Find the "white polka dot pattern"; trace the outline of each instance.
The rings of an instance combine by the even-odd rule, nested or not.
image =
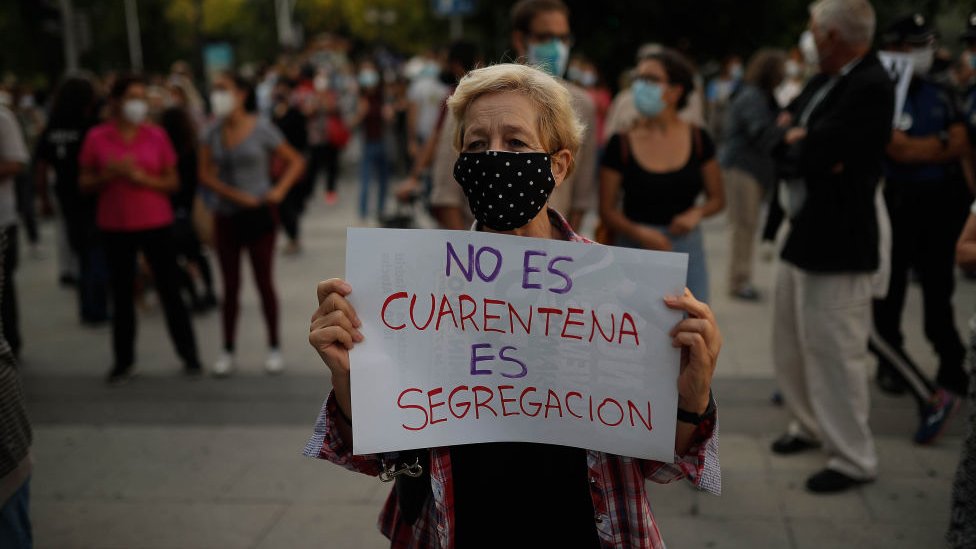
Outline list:
[[[522,153],[502,151],[490,151],[481,153],[462,153],[455,164],[454,176],[466,195],[474,217],[481,223],[494,230],[507,231],[524,225],[538,214],[545,205],[554,187],[554,180],[551,171],[548,153]],[[486,182],[490,193],[486,196],[484,190]],[[476,165],[479,171],[472,172],[471,167]],[[536,172],[531,172],[528,167],[536,167]]]

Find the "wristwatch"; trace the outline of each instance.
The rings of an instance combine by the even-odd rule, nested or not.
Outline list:
[[[680,408],[677,409],[677,421],[692,424],[697,426],[704,420],[714,418],[716,411],[716,403],[710,390],[709,401],[706,410],[701,414],[694,413]]]

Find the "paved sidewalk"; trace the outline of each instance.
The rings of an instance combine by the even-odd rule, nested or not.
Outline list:
[[[289,366],[284,376],[268,377],[260,371],[266,349],[260,310],[250,274],[244,279],[238,373],[230,379],[182,379],[158,309],[141,314],[137,347],[140,377],[124,387],[108,388],[102,381],[110,362],[108,328],[86,329],[77,325],[73,292],[57,288],[52,225],[43,227],[43,259],[23,258],[17,278],[25,343],[23,369],[36,436],[32,503],[38,548],[186,548],[387,547],[374,523],[390,486],[299,455],[322,400],[329,390],[328,373],[306,342],[307,323],[315,305],[315,282],[343,272],[345,227],[355,223],[352,178],[345,178],[340,205],[327,208],[317,195],[305,218],[305,253],[297,257],[278,256],[276,272],[282,305],[283,351]],[[920,548],[939,547],[947,520],[951,480],[959,456],[962,412],[939,445],[918,449],[909,442],[916,420],[912,399],[872,394],[872,422],[881,454],[879,481],[847,494],[816,497],[803,492],[803,479],[823,464],[816,454],[781,459],[768,453],[768,445],[786,423],[783,411],[768,402],[774,386],[769,355],[770,301],[748,304],[725,300],[726,237],[722,218],[706,224],[714,304],[725,338],[715,389],[720,408],[724,495],[707,497],[683,485],[651,486],[652,503],[666,541],[673,548]],[[935,359],[921,334],[920,297],[912,288],[904,322],[910,350],[927,369],[935,368]],[[205,365],[213,362],[219,347],[219,314],[196,317],[196,329]],[[955,299],[960,329],[976,303],[976,284],[961,280]],[[772,266],[760,262],[757,283],[767,294],[772,284]]]

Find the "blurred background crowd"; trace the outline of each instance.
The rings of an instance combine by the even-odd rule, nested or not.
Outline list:
[[[13,0],[0,9],[0,132],[16,132],[23,146],[12,148],[9,192],[0,187],[0,223],[3,233],[2,333],[16,357],[25,338],[18,330],[15,281],[19,246],[36,255],[40,221],[56,221],[58,282],[77,288],[78,321],[87,326],[113,324],[110,384],[126,382],[134,369],[135,311],[154,292],[164,310],[171,339],[188,375],[233,373],[242,254],[254,273],[267,331],[266,372],[276,374],[286,368],[279,348],[277,291],[272,277],[274,255],[303,253],[302,218],[311,199],[335,208],[343,201],[355,202],[360,226],[415,227],[422,217],[445,229],[467,229],[472,219],[452,178],[451,123],[443,105],[461,77],[472,68],[505,61],[529,62],[564,80],[587,130],[573,181],[553,197],[553,204],[579,232],[602,242],[690,253],[689,287],[707,302],[710,286],[745,302],[768,298],[751,280],[754,259],[771,259],[784,217],[776,148],[805,138],[803,125],[782,114],[820,71],[824,53],[808,28],[808,2],[558,2],[542,7],[567,16],[557,22],[511,10],[514,2],[355,0],[59,0]],[[871,347],[879,358],[876,382],[885,392],[916,395],[920,416],[917,444],[933,442],[966,395],[965,349],[953,319],[953,250],[974,196],[973,139],[976,134],[976,22],[972,2],[876,2],[875,49],[911,59],[912,74],[885,163],[885,176],[893,182],[948,182],[921,198],[889,185],[886,195],[894,238],[890,297],[875,302]],[[696,129],[690,160],[703,174],[680,190],[647,197],[629,187],[626,149],[620,136],[668,106]],[[926,290],[926,333],[940,358],[938,380],[926,380],[902,349],[900,326],[905,286],[914,277]],[[727,213],[731,264],[706,267],[698,223],[722,211]],[[220,307],[224,347],[218,357],[199,357],[191,317]],[[663,81],[682,87],[672,99],[652,98],[647,86]],[[932,139],[940,155],[924,156],[920,142],[898,142],[899,135]],[[645,222],[654,232],[619,234],[625,218]],[[344,175],[357,181],[355,196],[338,184]],[[921,226],[941,228],[903,245]],[[901,204],[930,213],[924,218],[903,213]],[[709,283],[708,271],[723,270],[722,283]],[[803,449],[787,439],[778,454]]]

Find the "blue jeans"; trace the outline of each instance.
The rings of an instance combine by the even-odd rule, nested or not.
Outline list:
[[[359,214],[361,219],[365,219],[368,215],[368,208],[369,186],[375,168],[379,185],[377,201],[377,217],[382,217],[388,184],[389,168],[385,140],[363,142],[363,154],[360,162],[360,189]]]
[[[29,549],[33,546],[32,533],[29,511],[29,478],[11,497],[0,510],[0,547],[7,549]]]
[[[696,227],[693,231],[681,236],[673,236],[665,226],[646,225],[663,233],[671,242],[673,252],[684,253],[688,254],[687,286],[698,300],[705,303],[709,303],[709,286],[704,249],[703,234],[700,227]],[[639,244],[623,236],[618,236],[616,245],[631,248],[642,248]]]

